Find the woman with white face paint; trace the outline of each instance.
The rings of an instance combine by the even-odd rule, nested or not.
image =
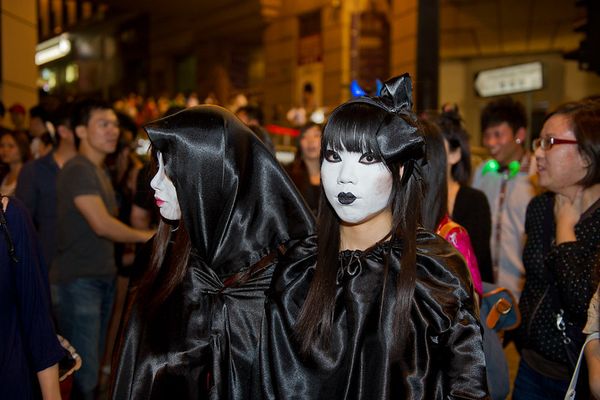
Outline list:
[[[175,187],[168,175],[166,173],[162,153],[157,151],[158,171],[149,184],[155,193],[155,198],[156,204],[162,217],[170,221],[179,221],[181,217],[181,210],[179,204]]]
[[[286,263],[293,263],[301,257],[286,249],[302,247],[314,231],[313,217],[287,175],[263,143],[231,113],[217,106],[197,106],[151,123],[145,127],[156,154],[158,170],[151,183],[162,218],[155,237],[149,264],[131,292],[118,358],[118,368],[113,378],[112,398],[120,399],[249,399],[256,358],[265,293],[269,286],[274,269],[284,252]]]
[[[473,301],[473,289],[465,262],[452,246],[436,235],[421,228],[422,181],[420,174],[424,142],[411,111],[411,84],[408,75],[386,81],[380,97],[354,99],[333,110],[323,133],[321,175],[323,188],[318,219],[318,251],[310,268],[292,266],[279,273],[268,298],[266,322],[263,326],[260,359],[261,391],[255,398],[280,399],[426,399],[487,398],[481,331]]]

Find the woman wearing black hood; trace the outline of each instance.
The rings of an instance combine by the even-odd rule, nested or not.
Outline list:
[[[131,290],[128,314],[123,329],[117,370],[113,379],[113,399],[248,399],[253,367],[257,357],[258,337],[263,314],[264,294],[270,283],[274,267],[283,254],[291,254],[285,258],[292,266],[303,261],[314,247],[308,238],[313,232],[313,218],[285,172],[256,136],[228,111],[216,106],[198,106],[159,120],[145,127],[157,156],[159,171],[151,183],[163,217],[154,240],[150,263],[140,280]]]
[[[266,316],[261,335],[260,364],[254,398],[260,399],[485,399],[487,394],[481,331],[473,298],[473,286],[464,260],[451,245],[435,234],[421,228],[423,138],[419,133],[411,107],[411,83],[408,74],[386,81],[380,97],[363,97],[351,100],[334,110],[324,130],[321,149],[321,181],[323,186],[318,215],[318,250],[309,269],[291,258],[288,266],[283,258],[277,268],[266,305]]]

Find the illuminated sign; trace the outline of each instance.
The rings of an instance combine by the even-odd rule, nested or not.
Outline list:
[[[481,71],[477,73],[474,84],[478,95],[482,97],[486,97],[533,91],[538,90],[543,88],[543,74],[541,62],[533,62],[531,63],[521,64]]]
[[[38,66],[63,57],[70,53],[71,49],[71,42],[67,34],[64,34],[41,43],[36,46],[35,63]]]

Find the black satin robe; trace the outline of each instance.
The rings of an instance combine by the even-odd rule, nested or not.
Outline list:
[[[129,296],[127,316],[123,324],[117,366],[112,385],[112,398],[120,400],[133,399],[246,399],[250,397],[252,375],[257,363],[259,334],[263,316],[265,292],[269,286],[274,268],[285,249],[302,242],[314,232],[312,215],[287,175],[269,151],[252,132],[230,113],[215,105],[191,108],[146,126],[152,145],[164,155],[165,169],[176,188],[184,225],[189,234],[192,250],[184,278],[153,318],[142,318],[144,304],[138,304],[134,286]]]
[[[113,399],[248,399],[253,365],[256,359],[260,324],[263,316],[264,294],[270,283],[275,262],[241,286],[225,287],[220,278],[198,258],[193,257],[182,284],[163,306],[153,321],[146,321],[140,318],[137,308],[132,308],[122,348]]]
[[[395,278],[399,272],[402,246],[398,241],[391,242],[387,283],[384,290],[384,255],[390,251],[390,242],[380,244],[366,252],[348,251],[341,252],[334,320],[329,349],[315,347],[313,355],[308,358],[301,357],[293,328],[314,274],[315,256],[302,258],[301,254],[310,254],[313,243],[306,242],[291,251],[289,265],[280,262],[266,305],[267,314],[262,330],[258,384],[253,396],[258,399],[487,399],[487,389],[481,329],[472,299],[472,284],[464,261],[448,243],[432,233],[419,231],[417,241],[417,280],[411,312],[411,324],[404,354],[397,354],[393,341]]]

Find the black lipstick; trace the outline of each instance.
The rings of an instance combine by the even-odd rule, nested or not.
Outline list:
[[[340,192],[337,197],[339,202],[344,205],[348,205],[353,203],[356,199],[356,195],[355,197],[351,192],[346,193],[342,192]]]

